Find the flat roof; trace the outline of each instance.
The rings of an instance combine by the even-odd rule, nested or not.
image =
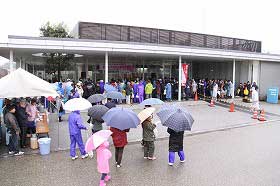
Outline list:
[[[88,53],[101,52],[123,53],[127,53],[148,54],[156,56],[164,55],[188,57],[193,56],[198,57],[221,58],[225,59],[248,60],[272,61],[276,62],[280,62],[280,55],[276,54],[269,54],[261,53],[219,49],[207,48],[185,46],[171,45],[160,44],[131,42],[115,41],[110,41],[85,39],[67,38],[55,38],[39,37],[19,36],[9,35],[8,38],[9,39],[7,43],[0,43],[0,54],[2,50],[8,50],[12,49],[15,51],[19,50],[34,51],[34,53],[39,51],[46,52],[48,51],[53,52],[67,52],[71,53],[78,52],[86,52]]]

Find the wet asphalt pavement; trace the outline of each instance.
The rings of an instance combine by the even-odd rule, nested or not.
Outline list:
[[[171,185],[182,186],[280,186],[280,137],[279,133],[280,129],[280,122],[272,122],[268,123],[228,130],[214,132],[185,137],[184,142],[184,148],[186,155],[186,162],[182,164],[178,162],[178,156],[175,165],[171,167],[167,165],[168,147],[168,139],[156,141],[156,149],[155,154],[158,159],[154,161],[143,160],[143,150],[138,143],[131,143],[124,149],[123,166],[119,168],[114,167],[114,159],[110,160],[112,180],[106,185],[111,186],[167,186]],[[73,161],[69,159],[69,151],[61,151],[59,152],[53,152],[49,155],[45,156],[35,155],[27,155],[19,157],[0,158],[0,186],[76,186],[99,185],[100,174],[97,172],[95,159],[80,159]],[[114,152],[112,145],[110,149],[114,155]]]

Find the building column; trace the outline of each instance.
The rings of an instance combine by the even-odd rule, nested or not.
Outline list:
[[[235,92],[235,69],[236,71],[235,66],[236,66],[235,63],[235,59],[233,59],[233,77],[232,81],[233,85],[232,98],[234,98]]]
[[[260,68],[260,61],[252,61],[252,79],[251,77],[252,81],[251,84],[253,84],[253,82],[257,82],[256,83],[259,87],[259,82]]]
[[[145,79],[145,72],[144,63],[144,59],[142,62],[142,72],[143,70],[142,77],[143,82]]]
[[[89,62],[88,57],[85,64],[85,67],[86,79],[88,78],[88,60]]]
[[[13,70],[13,58],[14,54],[12,49],[10,49],[10,74]]]
[[[178,81],[179,79],[178,84],[178,101],[181,101],[181,91],[182,77],[182,59],[180,55],[179,58],[179,76]]]
[[[163,60],[163,69],[162,78],[164,81],[165,75],[165,65]]]
[[[108,81],[108,52],[106,52],[105,55],[105,83],[109,82]]]

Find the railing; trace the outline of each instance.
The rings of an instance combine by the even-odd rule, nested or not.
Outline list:
[[[247,51],[252,52],[261,52],[261,42],[257,41],[241,39],[210,35],[186,32],[167,30],[151,28],[136,27],[132,26],[115,25],[107,24],[95,23],[79,22],[79,38],[84,39],[102,40],[117,41],[135,42],[146,43],[152,43],[172,45],[191,46],[196,47],[211,48],[231,50]]]

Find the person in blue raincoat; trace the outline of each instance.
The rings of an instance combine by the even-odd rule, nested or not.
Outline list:
[[[167,101],[170,101],[172,97],[171,96],[172,89],[171,86],[170,82],[168,82],[165,87],[166,91],[166,97]]]
[[[69,116],[68,121],[69,127],[70,143],[70,155],[73,161],[74,160],[78,158],[78,156],[76,156],[76,143],[78,144],[80,151],[82,159],[89,157],[85,150],[85,145],[84,147],[81,131],[81,129],[87,130],[87,129],[83,124],[82,117],[81,119],[80,111],[73,111]]]

